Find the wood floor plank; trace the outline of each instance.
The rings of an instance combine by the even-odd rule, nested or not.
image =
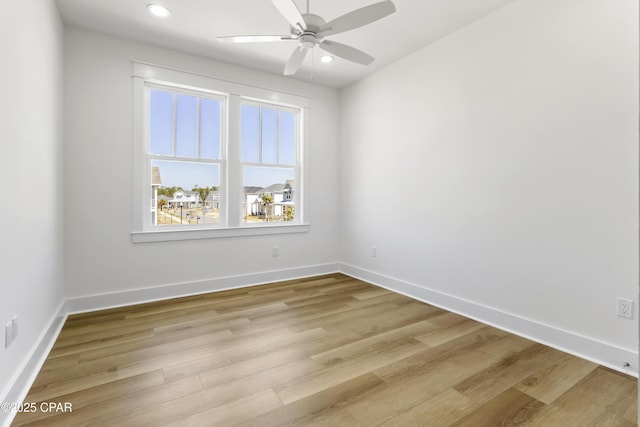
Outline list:
[[[390,384],[400,383],[421,376],[429,376],[441,369],[444,364],[459,360],[461,364],[468,363],[476,367],[475,373],[502,359],[484,352],[484,348],[500,340],[491,330],[481,329],[435,347],[431,347],[423,354],[419,354],[379,368],[374,372]]]
[[[140,426],[177,425],[312,426],[477,426],[518,425],[551,427],[586,426],[637,426],[637,380],[540,344],[338,273],[329,275],[292,280],[70,316],[24,401],[73,403],[73,413],[20,413],[13,423],[17,426]]]
[[[265,355],[269,355],[278,348],[319,341],[326,336],[326,331],[320,328],[293,334],[282,333],[281,331],[277,334],[232,341],[223,347],[214,352],[203,352],[199,357],[189,358],[182,361],[177,359],[169,362],[163,368],[167,380],[172,381],[178,378],[206,372]]]
[[[125,394],[136,393],[164,383],[164,378],[161,370],[151,372],[133,377],[104,384],[99,386],[83,389],[79,391],[57,397],[58,401],[71,403],[73,409],[76,413],[83,408],[114,399]],[[41,411],[36,411],[24,414],[20,419],[21,423],[28,424],[49,417],[48,413]],[[39,406],[42,402],[34,402]]]
[[[101,349],[113,345],[119,345],[133,341],[137,341],[143,339],[152,338],[156,335],[152,329],[149,329],[134,333],[117,335],[102,339],[97,339],[92,341],[71,345],[64,346],[58,345],[54,346],[48,356],[51,359],[70,355],[92,350]]]
[[[282,404],[274,392],[270,389],[263,391],[212,409],[191,412],[171,423],[163,424],[170,427],[198,427],[208,425],[230,426],[238,424],[246,420],[259,416],[276,408],[282,406]]]
[[[422,403],[445,391],[461,381],[468,378],[494,364],[498,359],[494,356],[486,354],[474,347],[474,341],[466,337],[467,346],[462,346],[463,341],[452,347],[466,349],[462,352],[452,353],[448,351],[441,351],[437,348],[431,348],[423,352],[388,365],[375,371],[390,387],[371,395],[366,399],[352,404],[346,409],[351,413],[361,422],[366,425],[371,425],[381,421],[392,419],[414,407],[427,409]],[[464,402],[473,401],[465,396]],[[413,417],[417,417],[417,410],[413,412]],[[485,341],[478,341],[481,345]]]
[[[150,368],[154,363],[175,357],[178,353],[196,352],[200,349],[215,346],[224,339],[231,336],[230,331],[219,331],[182,340],[164,342],[164,343],[145,347],[111,355],[109,353],[114,350],[114,346],[108,346],[106,356],[84,360],[80,357],[82,353],[66,358],[59,358],[52,360],[53,366],[45,364],[34,384],[37,387],[45,387],[64,379],[68,382],[75,381],[82,382],[84,377],[97,373],[113,373],[120,379],[126,377],[125,372],[133,370],[135,366],[139,366],[141,362]],[[157,369],[155,368],[144,370],[137,369],[135,375]],[[97,356],[101,350],[90,350],[90,356]],[[123,346],[129,346],[129,342]],[[61,363],[69,361],[65,365]]]
[[[434,347],[480,329],[484,327],[484,325],[475,321],[467,319],[468,320],[443,328],[435,328],[427,332],[416,337],[420,341]]]
[[[518,384],[532,372],[539,372],[556,364],[568,355],[559,351],[539,344],[537,344],[501,360],[490,367],[463,381],[454,387],[458,391],[480,403],[485,403],[510,388]]]
[[[375,426],[384,427],[409,426],[451,425],[464,416],[466,410],[474,406],[473,401],[450,387],[445,390],[428,399],[420,400],[415,405],[410,405],[380,421],[376,422]]]
[[[629,408],[637,408],[638,403],[637,386],[637,381],[629,381],[629,378],[621,374],[599,366],[563,395],[559,397],[551,404],[542,409],[527,425],[540,427],[553,425],[600,426],[621,426],[634,425],[637,419],[637,412],[631,411],[633,419],[629,419]]]
[[[285,404],[308,396],[345,381],[375,370],[385,365],[423,351],[427,348],[425,344],[412,340],[407,340],[392,348],[355,357],[328,367],[319,372],[306,375],[284,384],[275,388],[276,393]]]
[[[200,377],[204,387],[212,390],[212,392],[231,397],[240,398],[263,391],[267,389],[271,389],[300,377],[321,371],[323,367],[315,362],[307,358],[302,358],[279,366],[275,366],[266,370],[253,373],[249,375],[239,375],[235,378],[231,379],[225,378],[220,379],[215,372],[201,374]]]
[[[376,335],[387,331],[391,331],[413,323],[429,319],[435,312],[432,308],[421,303],[408,304],[387,310],[364,317],[355,318],[332,324],[325,327],[329,330],[336,330],[348,329],[364,336]]]
[[[346,424],[331,424],[338,421],[345,422],[351,421],[356,422],[355,418],[343,408],[355,399],[380,388],[385,388],[386,384],[376,375],[369,373],[364,375],[348,380],[307,397],[290,403],[241,424],[242,427],[256,426],[254,427],[271,426],[276,427],[294,425],[310,425],[314,422],[319,423],[329,423],[325,425],[355,425],[350,422]]]
[[[357,419],[361,423],[366,426],[370,426],[382,421],[387,420],[401,413],[406,409],[418,404],[424,400],[428,399],[447,389],[447,384],[443,384],[437,379],[425,378],[423,377],[416,380],[408,380],[400,384],[387,385],[387,387],[374,391],[367,395],[365,399],[359,400],[348,405],[345,409]]]
[[[202,385],[196,375],[168,385],[162,384],[142,391],[129,393],[122,392],[115,398],[76,409],[71,412],[56,414],[48,414],[49,416],[36,421],[23,423],[23,414],[18,414],[13,425],[53,427],[64,427],[85,425],[90,426],[99,426],[130,425],[130,415],[138,413],[148,413],[149,408],[166,406],[177,394],[186,398],[202,390]],[[53,398],[46,400],[62,401]]]
[[[395,345],[398,341],[402,341],[411,338],[434,328],[428,321],[421,321],[413,323],[388,331],[379,334],[368,336],[362,339],[356,340],[344,345],[332,348],[324,352],[313,354],[311,358],[321,363],[328,365],[346,360],[362,354],[364,352],[375,350],[385,346]]]
[[[587,375],[597,368],[598,365],[589,361],[567,355],[567,357],[555,365],[529,376],[516,385],[515,388],[547,404],[551,403],[561,396],[573,387]]]
[[[543,407],[543,403],[513,388],[509,388],[483,405],[480,406],[472,411],[466,416],[458,421],[454,422],[451,426],[462,427],[484,427],[507,426],[514,426],[521,425],[535,416]]]

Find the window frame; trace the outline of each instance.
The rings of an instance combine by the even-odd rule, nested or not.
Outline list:
[[[146,243],[150,242],[281,234],[308,232],[311,226],[304,222],[304,142],[307,138],[307,128],[304,124],[310,109],[310,100],[305,96],[253,86],[145,63],[133,62],[133,176],[133,223],[131,238],[133,243]],[[150,224],[149,205],[151,198],[151,159],[148,150],[148,134],[149,124],[148,107],[150,87],[168,88],[198,96],[223,97],[226,101],[222,108],[220,159],[214,160],[220,163],[220,202],[222,207],[218,224],[194,224],[187,226],[154,226]],[[296,211],[294,221],[286,222],[244,223],[242,210],[243,184],[240,141],[241,107],[242,102],[258,103],[279,109],[296,111],[298,115],[294,202]],[[197,158],[181,158],[177,161],[201,161]],[[163,161],[177,159],[161,156]]]

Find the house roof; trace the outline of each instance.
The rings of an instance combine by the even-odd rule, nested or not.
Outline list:
[[[293,187],[289,182],[292,180],[286,180],[288,181],[284,183],[274,184],[264,188],[259,192],[266,193],[279,193],[284,192],[284,191],[289,189],[293,189]]]
[[[287,180],[286,179],[285,184],[287,184],[292,188],[290,189],[295,190],[295,180]]]
[[[207,196],[205,200],[206,201],[214,201],[214,196],[219,196],[219,191],[217,190],[213,190],[215,191],[210,191]]]
[[[181,193],[189,198],[194,198],[197,200],[201,200],[200,195],[198,192],[191,191],[177,190],[173,195],[172,201],[180,201],[180,199],[176,199],[176,194]]]
[[[263,193],[274,193],[283,192],[285,185],[286,184],[273,184],[269,186],[264,188],[259,192]]]
[[[244,189],[244,193],[247,194],[256,194],[259,192],[263,189],[262,187],[252,186],[245,186]]]

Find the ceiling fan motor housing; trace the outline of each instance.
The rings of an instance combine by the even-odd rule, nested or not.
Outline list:
[[[304,32],[299,38],[299,40],[301,44],[304,48],[313,48],[318,42],[318,40],[314,33],[308,33]]]

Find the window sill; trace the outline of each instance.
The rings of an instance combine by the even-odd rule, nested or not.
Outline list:
[[[175,241],[206,239],[268,235],[303,233],[307,232],[311,229],[309,224],[298,224],[294,225],[274,225],[248,226],[232,228],[203,229],[181,230],[164,230],[154,231],[132,232],[131,237],[132,243],[145,243]]]

